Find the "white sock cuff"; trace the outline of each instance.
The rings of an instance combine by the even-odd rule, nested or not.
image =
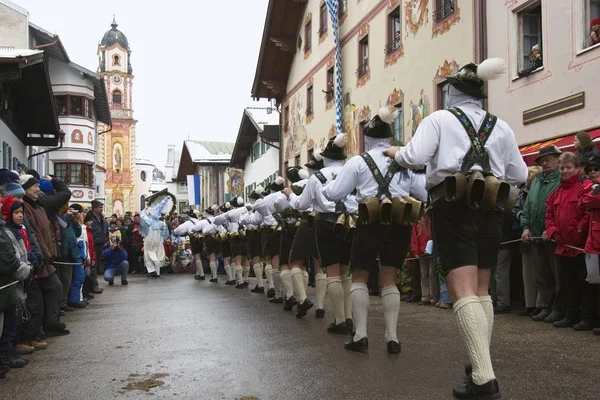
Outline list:
[[[294,267],[293,269],[292,267],[291,274],[294,275],[299,274],[303,274],[303,273],[302,269],[298,267]]]
[[[341,285],[341,281],[342,282],[340,277],[326,277],[327,285],[329,285],[330,283],[339,282]]]
[[[319,273],[315,275],[315,280],[324,280],[329,279],[326,274],[322,273]]]
[[[382,298],[386,296],[386,295],[395,294],[400,295],[400,293],[397,287],[398,286],[392,285],[394,286],[387,286],[382,288]]]
[[[255,269],[260,268],[262,269],[262,265],[261,263],[257,263],[253,265],[254,270]]]
[[[289,270],[283,270],[279,273],[283,276],[289,274],[291,274],[291,271]]]
[[[479,296],[479,299],[481,303],[487,302],[485,303],[492,303],[493,305],[493,301],[491,296],[487,295],[488,296]]]
[[[273,269],[271,264],[267,264],[264,268],[265,271],[269,270],[273,270]]]
[[[347,275],[343,275],[341,279],[343,283],[344,282],[350,281],[352,280],[352,276]]]
[[[250,266],[243,266],[243,270],[246,271],[250,269]]]
[[[367,292],[368,294],[368,287],[366,283],[352,283],[352,285],[350,291],[351,292],[359,290],[363,290]]]
[[[469,304],[475,303],[477,304],[481,304],[481,300],[476,296],[468,296],[460,298],[456,303],[453,304],[453,310],[455,314],[463,307]]]
[[[235,272],[240,271],[241,271],[244,269],[240,266],[235,266],[234,269],[235,267]]]
[[[309,275],[307,271],[303,271],[303,275],[304,277],[308,277]]]

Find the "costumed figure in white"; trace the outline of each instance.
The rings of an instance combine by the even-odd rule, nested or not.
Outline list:
[[[169,232],[165,222],[160,219],[165,214],[173,213],[175,206],[174,196],[165,190],[163,190],[147,198],[147,207],[140,214],[140,227],[141,233],[144,239],[144,262],[148,272],[148,276],[156,278],[160,276],[160,269],[165,260],[164,242],[168,236]]]

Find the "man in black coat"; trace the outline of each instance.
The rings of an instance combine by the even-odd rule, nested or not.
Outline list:
[[[94,248],[96,256],[96,265],[91,268],[92,292],[98,294],[104,292],[99,286],[98,279],[98,275],[104,275],[104,262],[102,255],[104,249],[108,243],[108,224],[103,215],[104,208],[104,204],[99,201],[95,200],[91,202],[92,209],[91,213],[92,217],[92,233],[94,244]]]

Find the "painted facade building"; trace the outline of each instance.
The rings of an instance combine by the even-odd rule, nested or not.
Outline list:
[[[135,126],[137,121],[133,117],[133,72],[130,58],[131,52],[127,38],[121,31],[117,29],[118,25],[114,19],[110,30],[105,33],[98,47],[99,66],[98,73],[104,79],[112,121],[112,126],[103,126],[99,129],[106,131],[98,145],[99,163],[105,170],[105,211],[110,214],[115,213],[120,214],[137,209],[140,200],[136,198],[135,186],[136,140]]]
[[[29,13],[21,7],[7,0],[0,0],[0,105],[0,167],[24,172],[27,168],[36,167],[39,160],[45,168],[49,165],[48,153],[38,157],[32,155],[44,148],[57,146],[60,141],[60,129],[53,97],[49,69],[49,59],[46,51],[40,48],[34,48],[34,41],[30,33]]]
[[[187,175],[200,175],[201,205],[195,205],[189,204],[189,208],[203,209],[213,204],[222,204],[235,196],[240,196],[244,194],[244,176],[243,171],[229,167],[235,143],[188,140],[184,141],[176,177],[176,182],[187,182]]]
[[[362,125],[376,114],[382,105],[395,106],[401,111],[394,125],[396,141],[405,143],[410,140],[421,120],[435,110],[443,108],[447,97],[446,77],[456,72],[461,65],[482,59],[485,55],[479,49],[482,42],[481,1],[451,0],[432,1],[428,0],[339,0],[342,83],[342,113],[343,131],[350,135],[346,151],[349,155],[359,154],[364,148]],[[253,98],[275,99],[281,108],[281,171],[287,167],[306,163],[314,148],[323,148],[328,138],[336,133],[335,90],[336,72],[332,26],[325,1],[319,0],[297,2],[270,0],[252,93]]]
[[[600,43],[590,43],[591,20],[600,17],[600,0],[533,1],[516,0],[505,2],[488,2],[487,22],[489,31],[488,40],[488,54],[504,58],[507,62],[509,72],[502,78],[489,83],[489,110],[503,118],[513,129],[526,161],[530,163],[542,146],[552,144],[572,151],[573,134],[579,131],[588,131],[594,139],[600,139],[600,92],[594,89],[600,62]]]
[[[279,174],[279,125],[261,125],[256,122],[252,115],[248,110],[244,110],[230,165],[233,169],[243,170],[244,194],[244,200],[248,201],[248,196],[257,186],[261,185],[265,187],[275,180]]]

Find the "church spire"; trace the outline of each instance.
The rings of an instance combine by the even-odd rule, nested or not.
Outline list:
[[[111,25],[112,28],[116,30],[116,29],[118,26],[118,25],[116,21],[116,15],[117,14],[113,13],[113,21]]]

